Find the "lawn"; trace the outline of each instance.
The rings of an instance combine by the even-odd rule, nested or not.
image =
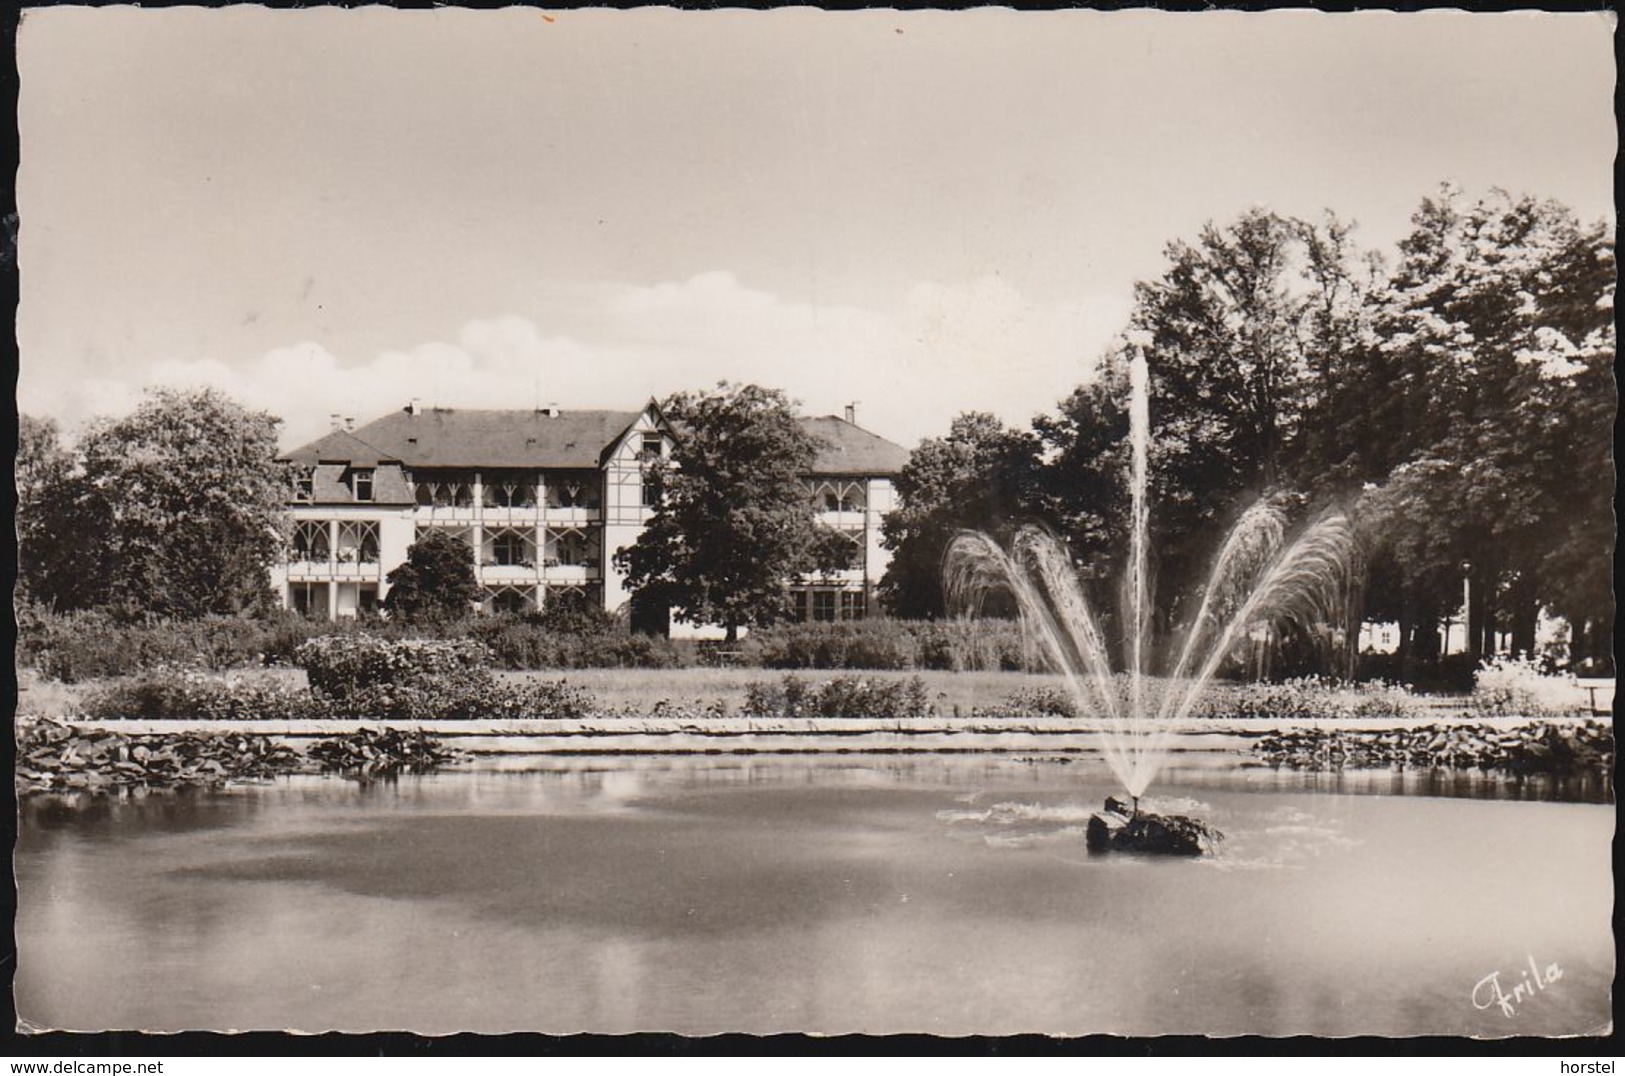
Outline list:
[[[749,684],[775,682],[786,675],[785,671],[753,668],[691,668],[669,669],[606,669],[552,670],[498,673],[504,678],[562,681],[587,689],[606,710],[648,712],[663,699],[671,704],[704,708],[720,702],[730,714],[741,712]],[[1015,690],[1045,687],[1064,689],[1061,676],[1012,672],[889,671],[855,670],[844,671],[800,670],[792,674],[815,685],[838,675],[880,681],[898,681],[920,675],[942,714],[969,713],[973,708],[998,706]],[[65,684],[41,679],[26,669],[19,676],[19,711],[59,717],[76,712],[79,700],[98,686],[96,682]],[[226,675],[247,679],[274,679],[304,684],[305,674],[301,669],[279,668],[243,668]]]
[[[749,684],[770,683],[792,674],[814,685],[837,676],[884,682],[906,681],[917,675],[926,683],[928,692],[942,714],[969,713],[972,709],[998,706],[1014,691],[1044,687],[1065,690],[1061,676],[998,671],[988,672],[845,670],[798,670],[790,674],[780,670],[752,668],[686,668],[660,670],[638,669],[597,669],[502,673],[508,677],[553,680],[561,679],[590,691],[606,709],[648,711],[662,700],[674,705],[706,707],[721,702],[730,714],[741,712]]]

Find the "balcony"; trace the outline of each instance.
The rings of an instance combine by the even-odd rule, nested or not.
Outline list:
[[[841,530],[859,531],[864,530],[867,524],[867,513],[862,509],[852,509],[850,510],[821,510],[816,513],[817,521],[826,526]]]
[[[516,526],[534,527],[541,519],[542,511],[538,506],[520,507],[492,507],[488,506],[479,510],[476,516],[477,520],[487,527]]]
[[[476,506],[428,506],[418,505],[415,510],[413,518],[420,525],[434,524],[445,525],[452,524],[471,525],[480,522],[484,510]]]
[[[480,579],[482,583],[493,584],[511,583],[518,584],[533,584],[540,580],[540,574],[536,566],[524,563],[501,564],[487,563],[480,567]]]
[[[601,576],[599,565],[582,563],[568,565],[544,562],[543,581],[557,585],[579,584],[599,580]]]
[[[560,528],[571,527],[580,527],[600,521],[602,513],[598,507],[571,507],[549,506],[542,510],[542,517],[549,525]]]
[[[287,564],[287,577],[290,582],[343,581],[376,582],[381,578],[381,565],[376,562],[292,561]]]

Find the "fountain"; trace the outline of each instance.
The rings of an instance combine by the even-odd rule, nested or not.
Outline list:
[[[1079,711],[1100,719],[1106,760],[1130,800],[1107,799],[1105,812],[1092,816],[1087,832],[1091,851],[1116,849],[1198,855],[1219,840],[1218,831],[1198,819],[1143,813],[1139,801],[1163,764],[1204,689],[1239,642],[1257,627],[1331,622],[1348,577],[1354,544],[1353,524],[1343,512],[1328,509],[1289,543],[1285,511],[1262,500],[1244,512],[1221,544],[1199,602],[1153,705],[1146,698],[1150,625],[1147,482],[1149,437],[1149,370],[1143,346],[1139,346],[1130,364],[1131,528],[1124,608],[1127,694],[1121,699],[1106,640],[1079,584],[1069,551],[1060,540],[1036,525],[1018,529],[1007,550],[985,534],[964,531],[951,542],[945,556],[945,578],[951,605],[962,610],[977,608],[988,590],[1002,586],[1014,595],[1025,634],[1063,676]]]

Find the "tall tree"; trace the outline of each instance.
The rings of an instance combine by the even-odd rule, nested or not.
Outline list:
[[[78,470],[61,507],[80,523],[76,530],[55,536],[95,560],[98,572],[87,591],[69,595],[59,606],[102,605],[124,614],[187,617],[249,611],[270,603],[269,570],[283,543],[286,476],[276,460],[276,417],[247,409],[215,390],[188,391],[161,389],[150,392],[131,416],[96,422],[78,442]]]
[[[1422,203],[1377,316],[1378,348],[1372,353],[1387,386],[1371,409],[1392,436],[1391,452],[1408,469],[1394,473],[1400,487],[1414,487],[1419,473],[1434,487],[1427,497],[1399,496],[1394,538],[1413,547],[1399,570],[1432,574],[1437,563],[1454,561],[1465,568],[1468,582],[1468,647],[1476,656],[1496,651],[1500,635],[1510,633],[1513,650],[1532,650],[1538,609],[1561,595],[1571,614],[1583,621],[1612,619],[1601,563],[1612,543],[1611,496],[1614,333],[1612,315],[1614,266],[1612,244],[1602,226],[1583,228],[1568,209],[1552,202],[1495,191],[1469,206],[1449,187]]]
[[[1358,338],[1364,262],[1350,239],[1350,227],[1330,215],[1315,225],[1254,209],[1227,226],[1206,225],[1195,244],[1176,240],[1167,247],[1168,267],[1159,279],[1137,284],[1129,329],[1149,355],[1151,401],[1150,487],[1159,621],[1166,627],[1177,615],[1176,600],[1193,588],[1233,518],[1257,496],[1284,492],[1321,492],[1318,485],[1305,486],[1306,460],[1335,454],[1329,445],[1312,446],[1318,415],[1338,394],[1330,390],[1336,356]],[[1132,352],[1126,344],[1105,355],[1100,376],[1061,403],[1058,415],[1041,417],[1036,424],[1046,448],[1045,488],[1078,554],[1098,577],[1119,575],[1127,528],[1127,368]]]
[[[63,445],[58,424],[52,419],[20,414],[14,471],[17,501],[16,515],[19,597],[54,607],[75,608],[89,603],[88,589],[101,577],[104,566],[96,558],[100,546],[84,540],[87,525],[96,521],[85,518],[81,510],[84,491],[71,454]]]
[[[882,601],[892,614],[907,617],[935,617],[944,614],[942,560],[948,541],[961,529],[983,530],[1001,538],[1013,525],[1044,514],[1035,499],[1038,439],[1029,432],[1008,428],[991,414],[965,412],[954,419],[946,437],[922,440],[895,481],[899,505],[882,519],[883,543],[893,554],[880,586]]]
[[[391,615],[410,623],[444,623],[466,617],[480,593],[476,578],[473,549],[468,542],[441,529],[432,529],[408,547],[406,560],[385,577],[390,587],[384,605]]]
[[[659,487],[659,504],[636,543],[616,553],[616,565],[627,573],[627,584],[640,599],[668,605],[682,620],[723,625],[729,640],[736,639],[739,627],[771,623],[789,612],[785,580],[819,570],[819,550],[826,549],[803,476],[813,467],[820,445],[801,425],[789,400],[777,389],[723,383],[715,391],[675,395],[663,408],[680,433],[670,459],[651,461],[646,479]]]

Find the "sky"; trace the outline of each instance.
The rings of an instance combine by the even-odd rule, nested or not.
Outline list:
[[[1166,244],[1260,205],[1286,214],[1353,218],[1362,245],[1391,250],[1420,201],[1448,180],[1475,197],[1494,187],[1559,199],[1589,222],[1613,215],[1613,15],[1606,13],[907,12],[305,9],[108,7],[29,10],[19,30],[19,409],[79,430],[92,416],[125,414],[151,385],[212,385],[283,418],[285,448],[321,435],[337,414],[365,422],[414,399],[444,407],[638,408],[645,400],[730,379],[781,387],[811,415],[856,405],[859,424],[910,448],[968,409],[1024,425],[1091,377],[1100,354],[1125,327],[1135,281],[1161,274]]]

